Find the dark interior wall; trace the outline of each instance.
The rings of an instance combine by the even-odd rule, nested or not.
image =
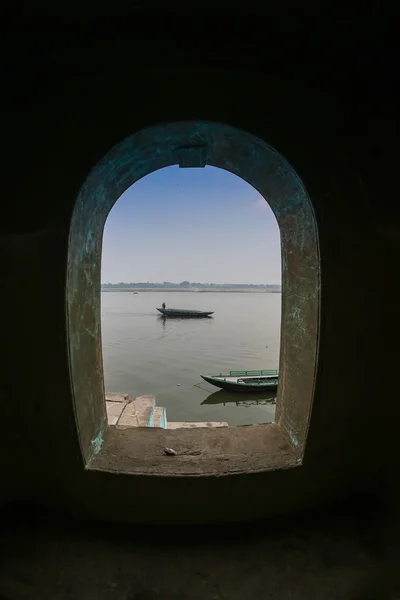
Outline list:
[[[265,598],[269,600],[295,599],[324,600],[398,600],[400,588],[400,578],[398,573],[399,545],[395,536],[381,535],[382,520],[377,517],[377,506],[368,506],[363,497],[354,511],[329,511],[322,517],[318,515],[275,522],[248,524],[244,527],[191,528],[189,532],[175,527],[172,534],[162,529],[152,530],[136,527],[83,527],[70,521],[55,524],[42,518],[28,520],[8,513],[9,522],[2,532],[2,546],[0,550],[0,591],[6,600],[64,600],[68,598],[123,600],[235,600]]]
[[[65,315],[65,281],[69,224],[77,192],[89,170],[111,147],[136,130],[160,122],[197,118],[225,122],[265,139],[289,160],[305,183],[314,204],[320,235],[322,267],[322,298],[319,372],[307,455],[309,474],[306,485],[297,489],[299,506],[310,496],[317,500],[323,487],[333,490],[370,487],[382,481],[394,486],[399,454],[395,432],[399,412],[396,388],[396,333],[399,206],[394,200],[398,194],[395,129],[397,117],[385,74],[389,63],[362,39],[342,33],[340,50],[332,44],[339,34],[317,39],[311,28],[287,29],[266,38],[254,19],[241,28],[234,18],[230,27],[225,26],[206,42],[158,24],[150,33],[140,36],[137,20],[134,35],[125,25],[96,32],[83,26],[49,33],[41,29],[20,32],[19,47],[23,59],[6,72],[7,117],[3,143],[7,153],[3,163],[5,179],[1,245],[3,267],[3,343],[7,350],[2,379],[2,429],[0,453],[3,474],[2,499],[29,498],[60,504],[60,491],[74,503],[84,491],[75,489],[82,467],[71,401]]]

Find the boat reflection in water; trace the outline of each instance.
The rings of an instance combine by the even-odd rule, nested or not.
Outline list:
[[[242,392],[240,396],[234,392],[229,392],[225,390],[220,390],[211,394],[201,403],[202,405],[206,404],[211,405],[221,404],[225,405],[234,403],[238,406],[271,405],[276,404],[277,390],[266,391],[259,394]]]
[[[172,319],[164,315],[161,314],[156,317],[156,321],[158,321],[165,329],[166,325],[172,324],[173,326],[177,323],[183,322],[184,323],[193,323],[192,319],[185,317],[174,316]],[[212,324],[213,320],[212,316],[207,318],[195,319],[196,322],[200,320],[203,327],[205,324]]]

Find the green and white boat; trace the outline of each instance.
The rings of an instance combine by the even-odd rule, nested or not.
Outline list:
[[[222,373],[218,375],[201,375],[202,378],[209,383],[215,386],[228,391],[243,392],[258,392],[276,389],[278,387],[279,375],[278,370],[252,370],[250,371],[230,371],[229,375],[223,375]]]

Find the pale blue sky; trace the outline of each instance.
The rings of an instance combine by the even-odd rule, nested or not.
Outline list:
[[[107,219],[104,232],[102,259],[102,283],[183,281],[228,283],[281,284],[280,234],[276,220],[269,206],[258,192],[243,180],[228,172],[212,167],[201,169],[180,169],[177,165],[157,171],[142,179],[128,189],[117,201]]]

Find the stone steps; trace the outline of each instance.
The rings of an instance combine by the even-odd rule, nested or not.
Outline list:
[[[136,398],[132,403],[134,405],[137,412],[138,420],[138,427],[145,427],[149,426],[149,422],[152,416],[155,406],[155,402],[156,400],[154,396],[145,395]]]
[[[156,406],[156,400],[154,396],[146,395],[137,397],[133,401],[128,394],[114,393],[106,393],[106,405],[108,421],[109,425],[113,425],[120,429],[125,429],[135,427],[147,427],[169,429],[179,429],[228,427],[228,423],[224,422],[173,422],[167,423],[167,418],[166,409],[160,406]]]
[[[228,427],[228,422],[168,422],[167,429],[194,428],[211,428],[224,427]]]
[[[106,401],[113,402],[126,403],[130,401],[131,401],[131,399],[128,394],[122,393],[106,393]]]
[[[117,425],[119,419],[126,406],[126,401],[125,403],[118,401],[106,401],[106,406],[108,421],[109,425]]]
[[[152,426],[156,428],[163,428],[163,424],[165,419],[164,415],[165,411],[165,407],[155,406],[153,410],[153,421]]]
[[[124,429],[134,427],[139,427],[139,424],[137,412],[134,401],[130,403],[125,405],[125,409],[123,411],[116,424],[117,429]]]
[[[124,409],[117,423],[117,429],[123,429],[131,427],[147,427],[149,424],[155,404],[155,398],[152,396],[141,396],[126,404]]]

